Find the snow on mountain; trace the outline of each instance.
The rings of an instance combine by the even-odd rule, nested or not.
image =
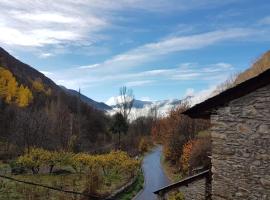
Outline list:
[[[170,110],[174,108],[181,103],[181,100],[175,99],[170,100],[150,101],[144,101],[135,99],[134,102],[132,110],[131,109],[130,119],[135,119],[138,117],[143,116],[147,116],[153,109],[157,109],[158,116],[166,116],[169,112]],[[118,111],[117,105],[112,101],[108,102],[108,101],[105,103],[110,104],[110,106],[114,109],[107,111],[111,115]]]

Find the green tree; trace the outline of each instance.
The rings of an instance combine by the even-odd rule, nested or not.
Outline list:
[[[113,121],[112,125],[110,129],[113,134],[118,134],[118,149],[120,149],[121,143],[121,133],[127,133],[128,127],[128,125],[127,121],[124,116],[120,113],[116,113],[113,117]]]

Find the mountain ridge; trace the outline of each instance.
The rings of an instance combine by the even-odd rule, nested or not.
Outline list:
[[[0,46],[0,66],[1,66],[7,69],[15,76],[19,83],[27,86],[30,88],[32,87],[33,81],[37,80],[41,80],[47,89],[48,88],[52,89],[53,95],[57,95],[57,93],[64,93],[68,95],[77,96],[77,91],[65,88],[65,87],[58,85],[52,80],[39,71],[33,67],[21,61],[15,57],[13,56]],[[103,111],[112,109],[111,108],[111,107],[102,102],[97,102],[94,100],[82,94],[79,96],[81,97],[81,101],[94,108]]]

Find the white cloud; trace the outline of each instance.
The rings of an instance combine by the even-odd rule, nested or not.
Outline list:
[[[190,100],[191,102],[191,106],[195,106],[194,105],[204,101],[212,96],[214,91],[216,88],[216,86],[214,85],[212,86],[211,86],[206,89],[201,90],[197,92],[194,91],[194,93]],[[186,93],[188,92],[187,90]]]
[[[115,102],[115,97],[110,97],[105,103],[110,106],[117,104]]]
[[[109,71],[99,72],[99,66],[96,70],[78,70],[77,68],[57,71],[54,71],[54,74],[50,77],[59,84],[63,85],[69,88],[77,88],[82,87],[87,88],[96,86],[104,84],[122,85],[126,85],[129,87],[134,86],[138,86],[146,84],[152,84],[150,85],[160,84],[161,82],[168,83],[171,81],[179,82],[184,81],[196,81],[215,82],[223,80],[234,71],[234,67],[227,68],[221,67],[220,63],[223,63],[224,66],[232,66],[228,63],[223,62],[219,62],[219,63],[206,65],[202,65],[195,63],[181,63],[178,67],[172,68],[169,67],[144,71],[134,72],[135,73],[126,72],[128,73],[123,72],[119,73],[117,70],[113,72]]]
[[[105,103],[110,106],[112,106],[118,104],[122,102],[122,100],[121,96],[112,96],[114,97],[110,97]]]
[[[259,19],[259,24],[264,25],[270,25],[270,16],[267,16],[265,17],[260,20]]]
[[[88,65],[77,67],[80,69],[91,69],[96,68],[100,65],[98,64],[94,64],[92,65]]]
[[[7,45],[35,47],[42,47],[46,45],[63,43],[66,44],[74,44],[74,41],[92,44],[103,38],[101,31],[111,26],[117,24],[117,19],[122,17],[119,11],[138,10],[156,12],[169,12],[173,10],[179,10],[184,11],[223,5],[225,1],[203,0],[194,0],[190,1],[184,0],[170,0],[172,1],[162,0],[149,1],[141,0],[120,0],[116,1],[106,0],[79,0],[75,1],[71,0],[48,0],[44,1],[20,0],[2,0],[0,3],[0,24],[1,38],[0,43]],[[124,57],[118,57],[118,62],[122,59],[126,60],[128,58]],[[230,3],[236,0],[230,0]]]
[[[151,99],[151,98],[147,96],[139,98],[139,100],[144,101],[154,101],[152,100]]]
[[[185,93],[185,97],[192,96],[194,95],[195,91],[193,88],[188,88]]]
[[[41,13],[27,13],[15,11],[14,11],[10,13],[13,14],[13,17],[21,21],[29,21],[41,23],[60,23],[67,24],[80,23],[79,19],[74,18],[67,16],[65,16],[59,13],[45,13],[47,12]]]
[[[54,55],[51,53],[42,53],[39,55],[41,58],[45,58],[52,57]]]
[[[140,81],[133,81],[127,82],[124,84],[128,87],[142,86],[147,85],[154,82],[153,80],[142,80]]]
[[[53,73],[48,71],[39,71],[42,73],[46,76],[50,76],[54,74]]]
[[[213,31],[204,33],[191,35],[187,36],[182,36],[169,38],[153,43],[149,43],[126,52],[115,56],[101,63],[94,64],[100,68],[113,69],[118,68],[125,69],[139,65],[156,59],[161,56],[166,55],[177,52],[198,49],[212,45],[221,42],[254,36],[259,33],[253,29],[243,28],[232,28],[230,29]]]
[[[83,41],[86,42],[91,43],[101,38],[96,33],[111,25],[104,17],[88,10],[85,6],[78,3],[74,3],[71,1],[63,1],[59,0],[53,1],[32,1],[28,0],[22,1],[15,0],[13,1],[0,1],[0,29],[1,33],[0,44],[10,45],[15,46],[42,47],[46,45],[57,44],[74,44],[74,40],[78,43]]]

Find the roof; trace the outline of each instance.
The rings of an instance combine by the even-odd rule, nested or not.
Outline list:
[[[182,186],[189,186],[187,185],[197,180],[203,179],[204,178],[208,176],[209,176],[210,170],[206,170],[202,172],[192,176],[186,178],[178,182],[167,186],[160,189],[156,191],[154,191],[154,194],[166,193],[166,192]]]
[[[201,103],[197,104],[184,112],[182,113],[189,116],[192,118],[209,118],[210,116],[216,108],[221,107],[226,105],[231,101],[246,95],[252,92],[269,84],[270,84],[270,68],[257,76],[252,78],[237,85],[236,86],[226,90],[223,92],[213,97],[212,97]]]

